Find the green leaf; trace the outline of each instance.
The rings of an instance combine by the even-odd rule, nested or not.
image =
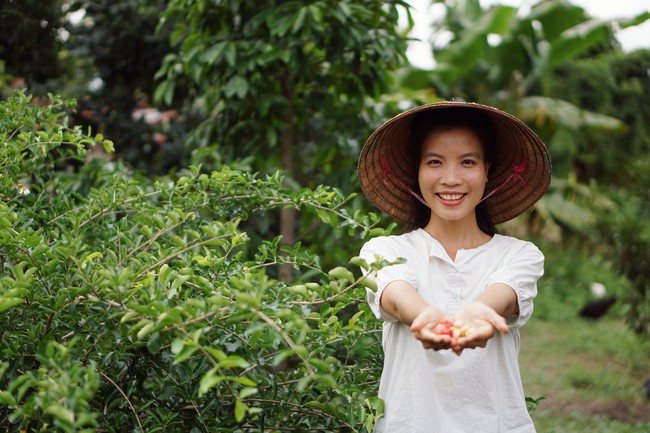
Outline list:
[[[243,400],[250,396],[255,394],[258,393],[258,389],[254,387],[246,387],[248,388],[243,388],[239,393],[239,399]]]
[[[623,19],[617,19],[618,23],[621,29],[637,26],[644,23],[650,19],[650,11],[645,11],[631,18]]]
[[[369,265],[366,260],[358,256],[356,256],[349,260],[349,263],[362,269],[367,270],[369,269]]]
[[[88,254],[82,262],[81,267],[81,269],[85,269],[87,267],[88,263],[92,263],[95,258],[96,260],[96,258],[101,260],[103,258],[103,254],[99,252],[93,252],[89,254]]]
[[[240,76],[233,76],[226,84],[224,90],[225,95],[229,97],[236,95],[240,98],[245,97],[248,91],[248,83],[244,77]]]
[[[167,79],[159,84],[156,88],[154,94],[154,100],[162,102],[168,105],[171,105],[173,101],[173,97],[175,89],[175,83],[172,79]]]
[[[195,352],[199,350],[199,346],[193,345],[184,345],[180,351],[175,355],[174,360],[174,364],[180,364],[185,361],[189,359]]]
[[[574,58],[600,43],[606,41],[609,36],[609,24],[598,19],[594,19],[579,24],[567,30],[551,43],[551,55],[549,58],[549,66],[554,66],[562,64],[568,60]]]
[[[206,62],[210,64],[214,64],[220,59],[223,54],[226,47],[226,42],[219,42],[211,47],[202,54],[201,58]]]
[[[124,323],[128,321],[132,320],[141,316],[141,313],[134,311],[126,311],[122,316],[120,320],[120,323]]]
[[[248,408],[248,406],[239,399],[236,399],[235,404],[235,418],[237,422],[241,422],[243,419],[245,415]]]
[[[257,389],[256,387],[256,383],[252,380],[245,376],[239,376],[241,377],[234,378],[233,381],[241,384],[247,387]]]
[[[193,277],[190,275],[180,275],[175,278],[174,279],[171,285],[171,290],[175,291]]]
[[[274,21],[268,24],[270,28],[271,34],[273,36],[280,36],[280,37],[284,36],[291,26],[293,21],[291,16],[282,16],[281,18]]]
[[[314,23],[319,24],[323,21],[323,14],[321,9],[318,5],[314,4],[307,7],[314,22]]]
[[[156,324],[152,322],[148,322],[150,323],[147,323],[138,331],[136,335],[138,340],[142,340],[143,339],[149,334],[152,332],[155,325]]]
[[[245,369],[250,365],[245,359],[239,356],[233,355],[229,355],[226,359],[219,361],[218,366],[224,369],[229,368],[236,368],[234,367]]]
[[[354,276],[351,271],[344,267],[336,267],[329,271],[328,274],[330,277],[338,279],[343,279],[351,283],[355,282],[354,281]]]
[[[375,280],[373,278],[365,277],[360,280],[361,285],[370,289],[374,292],[378,291],[378,287]]]
[[[151,335],[147,342],[147,350],[152,354],[156,354],[156,353],[160,352],[161,346],[161,342],[160,333],[156,332]]]
[[[115,152],[115,149],[113,141],[107,139],[102,141],[103,148],[105,152],[110,154]]]
[[[44,409],[44,413],[54,416],[57,420],[65,426],[73,427],[74,419],[74,413],[69,409],[65,407],[58,403],[51,403]]]
[[[199,386],[199,396],[203,396],[211,389],[226,379],[226,376],[220,375],[217,368],[212,368],[202,377]]]
[[[7,391],[4,391],[0,392],[0,403],[9,406],[14,406],[18,403],[17,402],[13,396]]]
[[[293,25],[292,28],[292,33],[294,34],[299,31],[302,27],[307,13],[308,12],[308,8],[309,7],[305,6],[300,8],[294,19]]]
[[[226,42],[225,53],[225,58],[228,65],[234,68],[236,65],[236,54],[237,48],[234,42],[228,42],[227,44]]]
[[[222,361],[226,359],[227,359],[227,355],[221,350],[209,347],[204,348],[208,353],[212,355],[216,361]]]
[[[185,345],[185,340],[181,338],[177,338],[175,339],[174,339],[171,346],[171,350],[173,354],[177,354],[181,352],[183,349]]]
[[[1,297],[0,300],[0,312],[3,312],[24,302],[25,301],[21,298],[5,297]]]

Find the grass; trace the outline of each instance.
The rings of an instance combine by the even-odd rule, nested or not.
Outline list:
[[[560,320],[541,319],[533,317],[521,331],[522,343],[520,354],[520,365],[526,395],[533,398],[545,397],[531,414],[539,433],[650,433],[650,399],[643,393],[642,386],[645,380],[650,379],[650,341],[630,332],[618,314],[611,313],[597,321],[584,320],[576,315],[566,315]]]

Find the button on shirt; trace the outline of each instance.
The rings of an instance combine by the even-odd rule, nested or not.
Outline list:
[[[406,262],[384,267],[374,276],[378,292],[368,291],[367,300],[376,317],[384,321],[382,339],[384,363],[378,396],[385,401],[385,414],[373,431],[380,433],[529,433],[536,432],[527,410],[518,364],[519,336],[518,330],[531,316],[539,278],[543,275],[544,256],[534,244],[498,234],[478,248],[458,251],[455,260],[451,259],[439,242],[421,228],[405,234],[372,239],[363,246],[360,254],[369,264],[383,258],[391,263],[401,257]],[[428,303],[453,316],[462,306],[473,300],[492,283],[503,283],[513,288],[517,295],[520,315],[507,318],[510,334],[498,333],[488,341],[487,347],[463,351],[459,357],[450,350],[436,351],[424,349],[408,327],[382,309],[379,302],[384,289],[389,283],[400,280],[408,281]]]

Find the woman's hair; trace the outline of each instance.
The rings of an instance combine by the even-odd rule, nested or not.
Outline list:
[[[493,126],[489,118],[479,110],[463,107],[453,107],[442,110],[430,110],[419,113],[415,116],[412,122],[410,138],[410,155],[413,172],[418,174],[421,157],[422,146],[425,139],[431,134],[435,132],[463,129],[468,129],[474,132],[482,145],[485,163],[491,164],[495,158],[495,134]],[[488,213],[485,202],[480,202],[475,209],[478,227],[484,232],[490,235],[496,234],[497,230]],[[417,224],[415,228],[423,228],[430,220],[430,209],[418,202],[417,211]],[[421,194],[419,187],[417,192]]]

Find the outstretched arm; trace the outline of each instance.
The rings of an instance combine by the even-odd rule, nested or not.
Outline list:
[[[506,284],[496,283],[491,285],[472,302],[460,309],[455,317],[474,329],[470,336],[459,338],[452,348],[459,355],[463,349],[481,347],[485,347],[488,340],[494,336],[496,331],[508,333],[509,329],[505,318],[518,314],[519,310],[517,296],[514,290]]]
[[[452,340],[450,336],[438,334],[433,332],[433,327],[438,323],[442,321],[451,319],[445,312],[429,305],[425,301],[411,284],[405,281],[394,281],[386,286],[382,294],[380,302],[382,308],[388,313],[410,327],[417,339],[421,341],[424,348],[438,350],[451,349]]]
[[[513,288],[503,283],[495,283],[488,286],[484,292],[475,300],[484,303],[494,309],[496,313],[505,318],[519,314],[519,309],[517,296]]]

